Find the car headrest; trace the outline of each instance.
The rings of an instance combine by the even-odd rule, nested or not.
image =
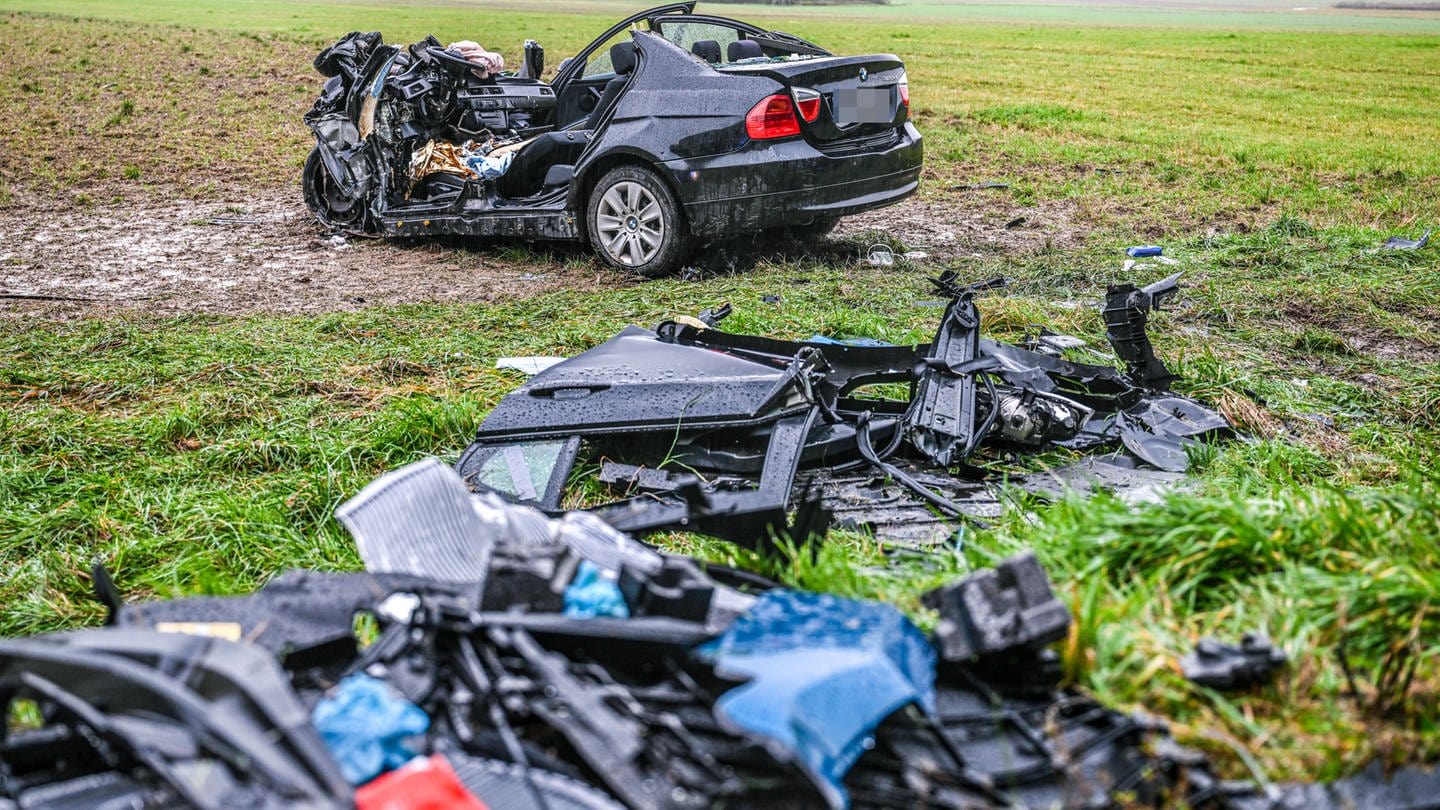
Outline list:
[[[752,40],[742,39],[729,44],[727,51],[728,61],[732,62],[744,59],[765,56],[759,43]]]
[[[622,42],[611,46],[610,51],[611,63],[617,75],[629,74],[635,68],[637,61],[635,45],[631,42]]]
[[[715,64],[721,62],[721,50],[718,41],[714,40],[698,40],[692,44],[692,53],[696,56],[711,64]]]

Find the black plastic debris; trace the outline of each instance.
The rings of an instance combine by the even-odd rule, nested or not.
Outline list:
[[[827,524],[867,530],[889,544],[931,547],[947,544],[963,522],[977,523],[1002,512],[1013,486],[1047,497],[1067,480],[1027,470],[1012,458],[1062,448],[1090,456],[1120,454],[1147,470],[1184,473],[1194,444],[1230,435],[1230,426],[1216,410],[1167,389],[1175,378],[1155,355],[1147,334],[1149,315],[1178,290],[1178,274],[1144,287],[1112,286],[1104,316],[1112,344],[1125,368],[1066,360],[1066,342],[1031,338],[1029,348],[984,338],[978,296],[1005,283],[1003,277],[965,284],[949,273],[931,282],[946,304],[932,342],[904,347],[864,339],[791,341],[721,330],[729,305],[664,322],[652,329],[629,327],[605,343],[540,372],[499,402],[455,466],[471,488],[492,490],[515,502],[555,510],[577,464],[593,465],[621,499],[592,510],[624,533],[693,530],[759,548],[778,537],[803,542]],[[1091,476],[1084,489],[1105,488],[1108,476]]]
[[[1199,685],[1222,690],[1237,689],[1268,681],[1276,670],[1288,661],[1284,651],[1273,646],[1266,637],[1254,634],[1245,634],[1239,645],[1225,643],[1211,637],[1202,638],[1191,653],[1183,657],[1180,662],[1183,674],[1189,680]]]
[[[935,631],[936,645],[942,659],[963,661],[1025,648],[1033,649],[1066,638],[1071,620],[1069,612],[1053,594],[1047,577],[1034,554],[1028,552],[999,563],[995,568],[977,572],[947,586],[925,594],[922,600],[925,605],[940,612],[940,622]]]
[[[0,707],[10,717],[23,700],[35,722],[10,726],[0,738],[0,807],[385,807],[389,797],[447,796],[450,807],[565,809],[760,807],[938,808],[1184,806],[1199,808],[1414,807],[1416,798],[1440,795],[1440,774],[1408,769],[1388,780],[1373,772],[1329,785],[1269,789],[1218,779],[1203,754],[1178,746],[1159,721],[1117,712],[1035,676],[1055,661],[1045,642],[1062,636],[1068,621],[1033,556],[1020,556],[932,594],[946,622],[935,650],[902,614],[886,605],[783,589],[761,577],[659,553],[579,512],[555,517],[484,494],[468,495],[475,516],[433,505],[454,499],[456,475],[432,460],[386,475],[341,509],[364,529],[371,567],[408,569],[351,573],[291,572],[251,595],[118,605],[111,628],[0,641]],[[629,618],[569,616],[556,590],[576,581],[585,565],[615,575]],[[430,577],[424,559],[448,560],[458,540],[472,543],[487,569],[473,581]]]
[[[1155,355],[1146,330],[1149,312],[1163,308],[1164,302],[1178,291],[1178,280],[1181,274],[1176,274],[1139,289],[1131,284],[1112,285],[1108,288],[1103,311],[1108,337],[1118,356],[1127,363],[1129,374],[1138,384],[1158,390],[1168,390],[1170,384],[1175,378]]]
[[[1415,809],[1440,807],[1440,767],[1406,768],[1390,773],[1378,762],[1373,762],[1357,775],[1329,783],[1288,786],[1274,803],[1251,802],[1246,807],[1263,807],[1278,810],[1304,810],[1308,808],[1398,808]]]
[[[1389,237],[1383,244],[1381,248],[1391,250],[1417,250],[1426,246],[1430,238],[1432,231],[1428,228],[1423,235],[1418,240],[1414,240],[1396,236]]]
[[[261,647],[191,633],[109,628],[0,642],[0,697],[9,718],[16,701],[27,700],[41,710],[42,726],[32,731],[9,729],[0,741],[0,807],[110,807],[155,806],[289,808],[328,808],[348,805],[351,789],[321,743],[304,707],[272,655]]]

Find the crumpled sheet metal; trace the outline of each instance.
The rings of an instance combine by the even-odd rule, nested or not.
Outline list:
[[[930,713],[934,707],[934,653],[918,629],[893,607],[822,594],[773,590],[765,594],[719,638],[701,648],[700,653],[714,661],[718,674],[752,680],[725,693],[717,702],[718,715],[741,729],[773,739],[801,759],[833,807],[848,805],[842,778],[873,740],[874,729],[892,713],[911,703]]]
[[[1189,467],[1188,448],[1196,444],[1199,437],[1229,432],[1229,423],[1219,413],[1190,399],[1176,396],[1148,397],[1116,415],[1116,425],[1120,440],[1131,453],[1160,470],[1178,473],[1184,473]]]

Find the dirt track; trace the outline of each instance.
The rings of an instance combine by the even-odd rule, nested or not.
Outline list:
[[[520,297],[554,289],[635,283],[606,269],[574,247],[552,246],[549,260],[495,245],[451,242],[387,242],[330,235],[312,221],[295,189],[267,189],[236,202],[175,200],[121,205],[68,206],[36,200],[0,212],[0,316],[82,317],[120,309],[162,314],[334,311],[383,304],[430,302],[483,302]],[[842,239],[822,251],[827,259],[853,261],[869,239],[884,231],[912,249],[926,250],[934,263],[951,263],[994,252],[1023,252],[1076,239],[1077,228],[1067,207],[1021,208],[1011,205],[1005,192],[977,191],[941,201],[914,199],[895,207],[844,220],[836,235]],[[701,268],[706,272],[742,271],[756,259],[722,251],[722,263]]]

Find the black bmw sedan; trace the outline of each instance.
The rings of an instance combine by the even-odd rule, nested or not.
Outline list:
[[[797,37],[721,17],[698,15],[688,2],[648,10],[618,22],[543,81],[543,48],[528,40],[518,70],[504,70],[501,58],[469,42],[445,44],[432,37],[404,48],[385,44],[379,33],[352,33],[320,54],[314,64],[329,80],[306,119],[317,139],[302,176],[305,199],[321,222],[335,229],[389,236],[445,234],[587,241],[608,265],[648,277],[678,270],[701,241],[783,228],[813,236],[827,233],[841,217],[893,204],[915,192],[922,165],[923,143],[909,116],[909,89],[903,63],[893,55],[838,56]]]

